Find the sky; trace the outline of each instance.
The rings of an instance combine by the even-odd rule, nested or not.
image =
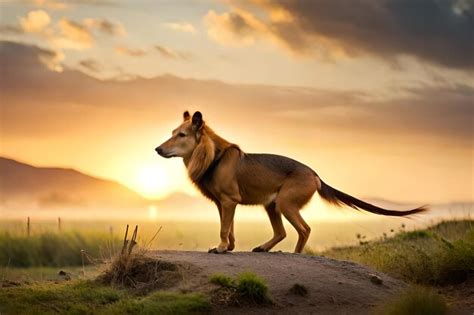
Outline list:
[[[17,1],[1,0],[0,5],[0,97],[1,115],[0,154],[34,165],[71,167],[92,175],[115,180],[135,190],[147,198],[163,198],[176,191],[197,195],[180,159],[161,159],[153,149],[166,139],[180,122],[184,110],[201,111],[207,124],[226,139],[239,145],[245,152],[267,152],[289,156],[310,166],[329,184],[356,196],[414,203],[442,203],[474,200],[473,176],[474,60],[474,1],[466,0],[410,0],[353,1],[349,7],[345,1],[273,1],[259,0],[237,1],[105,1],[97,0],[55,1],[51,0]]]

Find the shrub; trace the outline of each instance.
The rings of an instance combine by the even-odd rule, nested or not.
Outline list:
[[[445,302],[441,296],[439,295],[432,289],[420,287],[412,287],[400,295],[387,305],[383,306],[380,312],[381,314],[392,315],[404,315],[408,314],[427,315],[442,315],[447,313],[447,307]]]
[[[474,221],[462,221],[444,222],[425,230],[407,232],[403,231],[391,238],[384,238],[359,246],[351,246],[331,249],[322,253],[323,255],[337,259],[350,260],[373,267],[378,270],[413,283],[436,285],[443,285],[453,283],[460,283],[466,280],[474,268]]]

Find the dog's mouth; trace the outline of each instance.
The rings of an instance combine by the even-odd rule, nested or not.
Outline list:
[[[172,154],[163,154],[165,153],[159,155],[165,158],[169,158],[176,157],[176,155]]]
[[[158,155],[159,155],[165,158],[169,158],[176,157],[176,155],[172,152],[170,153],[161,151],[157,151]]]

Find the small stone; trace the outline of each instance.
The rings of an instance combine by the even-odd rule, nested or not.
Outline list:
[[[370,274],[369,277],[370,277],[370,281],[375,284],[380,285],[383,283],[383,280],[378,276],[374,274]]]
[[[61,269],[58,273],[58,275],[60,279],[68,281],[72,279],[70,273],[62,270]]]

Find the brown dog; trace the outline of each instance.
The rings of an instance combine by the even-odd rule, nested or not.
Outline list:
[[[407,211],[396,211],[383,209],[355,198],[335,189],[324,183],[312,169],[301,163],[283,156],[267,154],[246,154],[236,145],[228,142],[213,132],[205,123],[200,112],[195,112],[192,118],[187,110],[183,115],[184,120],[172,133],[172,137],[155,149],[157,153],[165,158],[182,157],[191,179],[205,196],[211,199],[217,206],[221,220],[220,237],[220,244],[209,252],[220,253],[234,249],[233,219],[237,204],[250,205],[263,205],[269,216],[274,233],[273,237],[267,242],[253,249],[253,252],[268,251],[286,237],[281,214],[290,222],[300,235],[294,252],[301,253],[308,239],[311,229],[298,212],[311,198],[316,190],[324,200],[338,206],[344,204],[358,210],[362,209],[376,214],[392,216],[406,216],[427,210],[423,207]]]

